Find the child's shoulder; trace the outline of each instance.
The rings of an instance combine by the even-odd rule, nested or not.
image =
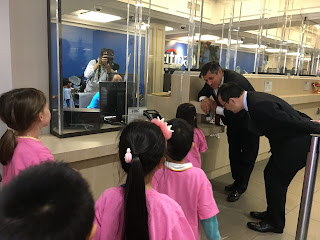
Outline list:
[[[146,195],[149,207],[155,211],[159,210],[159,211],[163,212],[167,212],[169,215],[173,213],[174,212],[182,213],[182,210],[179,204],[174,200],[167,195],[165,194],[159,193],[158,191],[154,190],[148,190],[147,192],[146,190]]]
[[[204,136],[204,134],[202,130],[198,128],[194,128],[194,134],[197,135]]]

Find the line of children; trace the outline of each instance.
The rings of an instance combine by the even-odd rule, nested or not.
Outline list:
[[[24,240],[91,240],[95,234],[96,226],[93,225],[94,215],[94,201],[87,182],[82,177],[78,172],[71,168],[66,163],[52,162],[45,162],[22,171],[18,176],[5,186],[0,194],[0,240],[11,240],[15,239]]]
[[[195,108],[190,104],[181,104],[177,111],[177,117],[186,118],[190,122],[180,119],[174,119],[168,122],[173,125],[174,133],[167,128],[167,124],[155,118],[152,122],[140,121],[131,123],[123,129],[120,137],[118,154],[123,170],[128,174],[125,185],[106,190],[97,201],[95,207],[95,222],[98,228],[94,240],[116,239],[200,239],[199,221],[201,221],[208,239],[213,240],[220,239],[216,215],[219,211],[213,198],[212,187],[201,167],[200,153],[207,149],[204,134],[196,127]],[[0,100],[0,119],[7,124],[8,129],[0,140],[0,157],[3,168],[3,190],[0,200],[0,239],[24,239],[92,239],[94,234],[92,207],[93,201],[87,184],[74,169],[70,171],[64,163],[42,163],[46,161],[54,161],[52,154],[39,140],[40,130],[49,124],[51,116],[45,96],[41,91],[31,88],[15,89],[1,95]],[[165,150],[167,159],[162,170]],[[193,140],[197,149],[192,151]],[[197,167],[193,167],[193,162]]]
[[[199,222],[200,219],[208,239],[213,240],[220,240],[221,238],[218,228],[218,224],[216,216],[219,211],[213,197],[212,186],[203,170],[199,168],[193,167],[192,163],[185,163],[184,159],[193,145],[193,132],[191,127],[185,120],[176,118],[168,121],[168,124],[172,125],[173,132],[172,136],[167,143],[167,149],[165,167],[155,173],[152,183],[152,185],[158,192],[166,194],[177,202],[181,206],[192,229],[196,239],[200,239]]]
[[[176,202],[166,195],[159,193],[151,187],[152,178],[155,172],[162,167],[164,159],[164,154],[166,143],[165,138],[170,138],[170,133],[166,128],[166,124],[157,120],[153,120],[154,123],[143,121],[132,122],[124,128],[121,134],[119,144],[119,151],[118,155],[123,169],[127,174],[127,179],[125,185],[108,189],[103,193],[96,203],[95,221],[97,225],[97,232],[93,240],[116,239],[137,239],[141,240],[148,239],[164,239],[168,240],[173,239],[195,239],[193,233],[181,208]]]
[[[49,149],[45,147],[39,138],[41,129],[49,125],[51,117],[51,115],[45,95],[39,90],[32,88],[20,88],[4,93],[0,96],[0,118],[9,127],[0,140],[0,161],[3,166],[2,169],[2,175],[3,179],[2,186],[4,186],[21,171],[28,167],[38,164],[44,161],[55,161]]]
[[[192,149],[190,150],[185,158],[184,162],[191,162],[194,167],[202,168],[201,167],[201,158],[200,153],[201,153],[205,152],[208,148],[204,133],[197,126],[196,109],[194,105],[189,103],[183,103],[178,106],[176,114],[176,118],[180,118],[185,120],[190,124],[193,129],[193,141],[194,145]]]

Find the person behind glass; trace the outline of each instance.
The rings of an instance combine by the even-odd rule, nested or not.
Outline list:
[[[184,103],[180,105],[179,104],[176,114],[176,118],[180,118],[186,120],[193,129],[193,142],[194,146],[193,147],[188,153],[184,160],[186,163],[191,162],[194,167],[202,168],[201,167],[201,158],[200,153],[204,152],[208,149],[207,144],[204,133],[197,126],[196,109],[194,105],[190,103]]]
[[[156,172],[152,181],[152,186],[159,192],[167,195],[176,201],[181,206],[190,225],[193,231],[195,238],[200,240],[200,232],[199,219],[202,224],[208,239],[211,240],[220,240],[221,238],[218,228],[218,224],[216,216],[219,211],[213,197],[212,186],[203,170],[195,167],[190,162],[186,163],[185,158],[190,150],[193,148],[193,139],[194,133],[192,127],[183,119],[176,118],[168,121],[168,124],[172,125],[172,137],[168,140],[167,145],[166,159],[163,170],[161,169]]]
[[[124,239],[141,240],[150,239],[154,240],[161,239],[171,240],[180,239],[195,239],[182,209],[174,200],[163,194],[161,194],[152,188],[151,183],[154,173],[163,166],[164,158],[164,153],[166,146],[166,139],[171,138],[171,132],[166,123],[157,119],[155,119],[150,122],[140,120],[128,124],[123,130],[120,136],[118,157],[119,157],[123,170],[127,173],[126,183],[121,186],[108,189],[104,192],[96,202],[95,211],[95,222],[97,225],[97,232],[93,240],[113,240]]]
[[[97,92],[93,97],[88,107],[86,108],[90,109],[99,108],[99,92]],[[117,74],[114,74],[114,75],[111,81],[114,82],[122,82],[122,78],[121,75]]]
[[[218,89],[223,83],[234,82],[243,88],[247,91],[254,91],[254,89],[247,79],[240,74],[230,70],[222,69],[217,61],[212,61],[214,62],[207,63],[202,69],[200,74],[206,82],[204,86],[198,95],[201,108],[206,115],[209,111],[214,112],[219,119],[220,114],[224,124],[227,125],[227,133],[229,148],[229,157],[232,176],[234,180],[232,184],[225,187],[225,190],[230,192],[227,199],[231,202],[237,201],[240,197],[242,193],[246,191],[251,173],[253,169],[258,152],[259,146],[259,136],[253,133],[248,130],[248,114],[243,110],[236,114],[229,111],[222,106],[218,100],[217,95]],[[211,95],[214,100],[210,99]]]
[[[73,89],[71,88],[72,84],[68,78],[64,78],[66,79],[63,79],[63,108],[75,108],[74,102],[73,100],[72,93]]]
[[[224,104],[225,108],[235,113],[244,110],[249,112],[251,129],[259,131],[267,137],[269,141],[271,149],[271,155],[267,164],[264,170],[264,175],[267,204],[267,210],[263,212],[249,212],[252,217],[260,220],[260,222],[248,222],[247,225],[250,229],[261,232],[269,232],[282,233],[285,225],[285,209],[287,189],[297,172],[305,166],[307,155],[310,149],[311,138],[310,133],[320,133],[320,128],[319,121],[313,122],[306,114],[299,112],[294,109],[285,101],[273,95],[261,92],[246,91],[238,85],[231,83],[226,83],[221,86],[218,93],[220,103]]]
[[[85,92],[95,92],[99,91],[99,82],[102,81],[106,81],[108,76],[108,72],[109,73],[115,72],[114,71],[111,67],[108,61],[109,61],[108,58],[114,58],[114,53],[113,49],[103,48],[100,53],[100,55],[98,59],[94,59],[89,62],[85,70],[84,75],[84,76],[87,80],[86,85]]]
[[[93,223],[94,217],[94,201],[91,193],[88,184],[80,174],[65,163],[59,162],[46,162],[29,168],[23,171],[14,179],[9,184],[5,186],[0,194],[0,240],[11,240],[15,239],[26,240],[64,239],[69,240],[91,240],[95,233],[96,227]]]
[[[4,186],[21,171],[33,165],[39,164],[44,161],[55,161],[49,149],[45,147],[39,138],[40,134],[42,128],[48,126],[50,122],[51,115],[45,95],[39,90],[32,88],[20,88],[4,93],[0,96],[0,119],[9,127],[0,139],[0,161],[3,166],[2,168],[3,186]]]

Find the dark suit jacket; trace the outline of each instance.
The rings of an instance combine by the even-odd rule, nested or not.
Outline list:
[[[224,79],[224,83],[232,82],[237,84],[245,90],[248,91],[255,91],[253,87],[247,79],[242,75],[236,72],[230,70],[224,69],[223,68]],[[224,112],[225,117],[222,117],[223,122],[227,125],[234,124],[239,124],[244,122],[239,119],[245,120],[243,119],[246,118],[246,113],[244,110],[236,114],[233,114],[232,112],[225,109]],[[214,100],[218,103],[218,100],[216,95],[215,94],[213,89],[206,82],[204,86],[202,89],[199,93],[198,96],[198,100],[201,96],[205,96],[208,97],[213,96]]]
[[[309,121],[312,120],[306,115],[295,110],[285,101],[273,95],[260,92],[247,92],[247,102],[249,114],[255,127],[265,135],[269,139],[272,155],[274,153],[279,167],[284,170],[288,170],[292,169],[299,164],[302,166],[305,162],[307,153],[310,147],[311,133],[320,133],[320,124]]]

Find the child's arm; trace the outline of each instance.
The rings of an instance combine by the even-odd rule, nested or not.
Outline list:
[[[212,217],[207,219],[201,220],[200,221],[204,229],[206,236],[208,240],[220,240],[221,238],[218,227],[218,223],[216,215]]]

